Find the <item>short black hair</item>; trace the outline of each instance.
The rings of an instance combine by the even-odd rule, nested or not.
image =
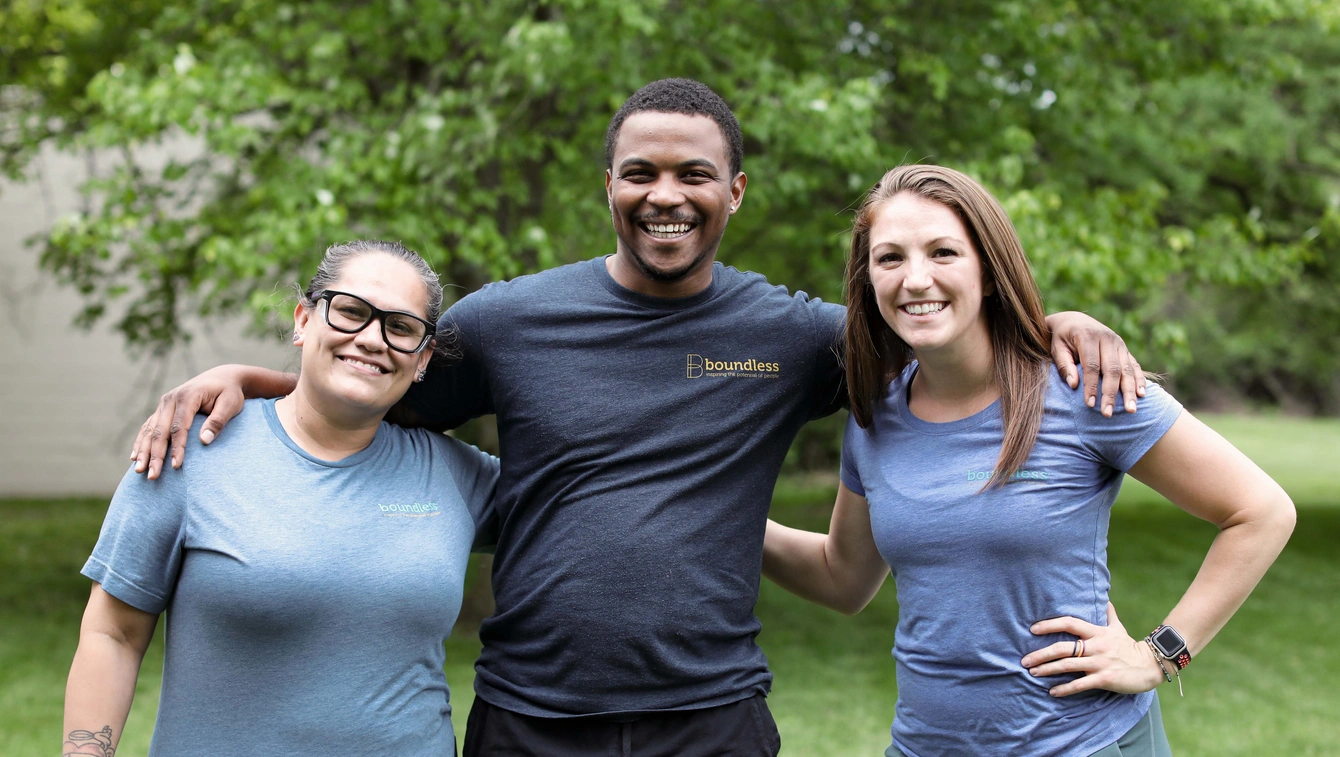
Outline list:
[[[725,140],[728,151],[732,178],[741,171],[743,156],[743,138],[738,122],[730,108],[720,96],[703,83],[687,78],[670,78],[654,81],[644,86],[628,98],[612,118],[607,131],[605,148],[607,167],[612,169],[616,141],[624,121],[631,115],[642,112],[672,113],[707,116],[717,123]]]

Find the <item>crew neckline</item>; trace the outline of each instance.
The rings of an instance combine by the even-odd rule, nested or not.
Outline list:
[[[893,402],[900,419],[911,428],[921,433],[932,435],[948,435],[974,428],[1002,417],[1002,399],[998,398],[985,408],[967,417],[952,421],[942,422],[926,421],[916,416],[910,409],[910,387],[920,365],[914,359],[899,378],[902,384],[898,392],[891,391],[889,399]]]
[[[673,298],[656,297],[631,290],[618,283],[609,272],[606,266],[608,255],[592,258],[589,263],[594,274],[603,286],[618,299],[637,306],[661,310],[680,310],[692,307],[712,299],[718,291],[721,271],[724,266],[718,261],[714,261],[712,269],[712,282],[704,290],[685,297]]]
[[[380,424],[372,441],[363,449],[340,460],[334,461],[318,458],[300,447],[290,436],[278,418],[276,404],[279,398],[265,399],[262,406],[267,423],[272,433],[286,446],[297,455],[316,465],[329,468],[346,468],[355,466],[375,456],[385,442],[384,423]]]

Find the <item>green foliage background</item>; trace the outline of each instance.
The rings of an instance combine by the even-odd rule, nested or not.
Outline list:
[[[1185,400],[1223,393],[1340,412],[1340,3],[1320,0],[1018,0],[929,3],[906,0],[627,2],[623,0],[406,0],[284,3],[261,0],[2,0],[0,4],[0,164],[8,176],[21,178],[42,142],[119,154],[88,186],[91,212],[66,217],[38,241],[44,266],[84,295],[83,324],[110,317],[131,346],[161,351],[188,337],[183,315],[244,311],[274,319],[277,285],[304,278],[328,243],[354,237],[398,238],[426,255],[464,293],[484,282],[613,251],[601,184],[604,127],[624,97],[651,79],[687,75],[710,84],[732,104],[744,128],[749,192],[721,250],[721,260],[831,299],[839,298],[848,210],[883,171],[902,162],[930,160],[968,170],[998,192],[1022,234],[1051,309],[1085,309],[1125,334],[1148,368],[1171,371]],[[183,135],[203,146],[197,155],[160,163],[143,160],[136,148]]]

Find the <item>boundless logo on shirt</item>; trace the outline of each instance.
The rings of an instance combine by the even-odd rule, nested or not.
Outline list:
[[[383,514],[388,517],[430,517],[440,515],[441,511],[437,503],[387,504],[378,503],[378,507]]]
[[[1024,470],[1020,469],[1010,476],[1009,482],[1015,482],[1023,480],[1031,480],[1044,481],[1048,480],[1048,472],[1041,470]],[[990,479],[992,475],[993,471],[970,471],[967,475],[967,481],[984,481]]]
[[[780,378],[780,364],[776,362],[766,362],[751,358],[743,361],[735,360],[715,360],[690,352],[687,356],[687,365],[686,378],[693,379],[705,377]]]

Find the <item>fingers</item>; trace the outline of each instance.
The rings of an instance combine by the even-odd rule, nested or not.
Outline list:
[[[1053,696],[1059,698],[1090,690],[1107,688],[1110,684],[1109,677],[1105,672],[1096,672],[1057,686],[1050,689],[1049,693]]]
[[[1063,616],[1036,622],[1030,628],[1030,632],[1036,635],[1042,635],[1058,633],[1067,633],[1087,640],[1096,634],[1098,627],[1080,619],[1070,616]]]
[[[1022,661],[1023,666],[1031,670],[1047,662],[1069,658],[1076,658],[1075,654],[1080,648],[1076,641],[1060,641],[1028,654]]]
[[[1123,384],[1123,354],[1128,358],[1124,342],[1113,332],[1109,331],[1100,338],[1100,374],[1102,378],[1100,408],[1104,417],[1111,417],[1115,409],[1116,396]],[[1129,413],[1134,411],[1134,394],[1127,406]]]
[[[1101,363],[1102,365],[1100,342],[1089,335],[1085,335],[1080,341],[1078,347],[1079,357],[1083,372],[1083,379],[1085,402],[1088,407],[1095,407],[1097,403]]]
[[[1054,676],[1069,673],[1092,673],[1104,667],[1107,663],[1094,654],[1093,650],[1086,648],[1084,657],[1072,657],[1068,653],[1060,659],[1035,665],[1028,668],[1030,674],[1036,677]],[[1066,641],[1065,646],[1070,647],[1070,643]]]
[[[139,429],[132,452],[136,472],[147,473],[149,479],[157,479],[167,461],[175,468],[182,467],[186,453],[189,431],[197,413],[208,412],[209,416],[201,427],[199,437],[202,444],[208,445],[218,436],[224,425],[241,411],[245,402],[242,379],[237,366],[219,366],[162,395],[154,413]]]
[[[135,462],[135,471],[142,474],[147,466],[149,442],[151,438],[153,415],[141,425],[132,448],[131,460]]]
[[[202,425],[199,437],[203,445],[209,445],[218,435],[226,424],[242,410],[246,398],[240,392],[225,392],[219,395],[215,401],[209,415]]]
[[[171,434],[173,420],[176,415],[178,391],[174,390],[161,396],[154,414],[146,422],[137,441],[137,458],[135,468],[137,472],[147,472],[147,477],[151,480],[156,480],[161,472]]]
[[[1052,355],[1053,361],[1061,375],[1071,389],[1077,388],[1079,384],[1079,373],[1076,367],[1076,357],[1067,343],[1053,338],[1052,345]]]
[[[1139,365],[1123,343],[1120,351],[1121,365],[1121,392],[1124,399],[1124,408],[1126,413],[1133,413],[1137,411],[1137,398],[1144,395],[1144,377]]]
[[[142,426],[136,440],[133,454],[136,473],[146,473],[149,480],[156,480],[160,475],[171,448],[170,462],[173,468],[179,468],[183,462],[186,439],[194,414],[200,409],[202,402],[199,393],[189,392],[179,387],[161,396],[155,412]]]
[[[179,469],[182,464],[187,436],[196,408],[191,409],[189,414],[187,413],[188,403],[180,400],[176,402],[169,431],[169,448],[171,455],[171,464],[174,469]]]
[[[1136,693],[1150,690],[1158,685],[1160,671],[1156,673],[1145,643],[1130,638],[1120,621],[1113,604],[1108,602],[1106,608],[1107,626],[1096,626],[1072,617],[1055,618],[1035,623],[1030,630],[1036,634],[1060,632],[1070,633],[1080,637],[1077,641],[1056,642],[1023,658],[1022,663],[1033,677],[1043,677],[1080,674],[1075,680],[1062,683],[1048,690],[1051,695],[1061,697],[1093,689],[1103,689],[1120,693]]]

